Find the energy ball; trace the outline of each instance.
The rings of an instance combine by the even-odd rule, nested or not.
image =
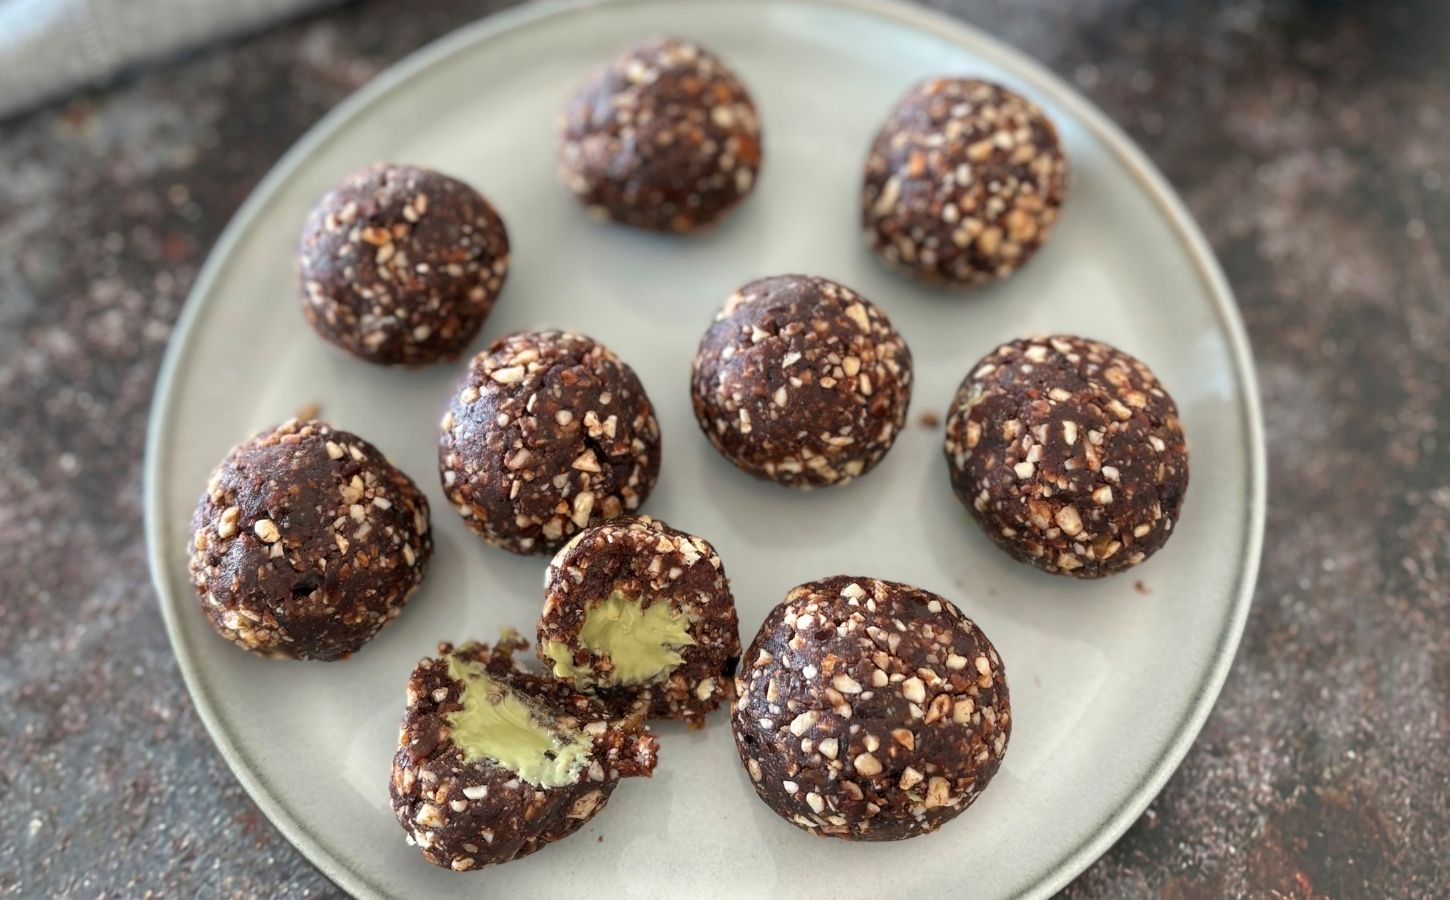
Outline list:
[[[370,442],[316,420],[291,420],[234,448],[213,473],[193,515],[190,572],[206,616],[218,633],[248,650],[268,657],[325,660],[344,659],[361,647],[401,610],[421,581],[433,549],[427,500],[410,478],[395,467]]]
[[[933,284],[958,287],[981,285],[1002,279],[1027,263],[1051,234],[1067,189],[1068,167],[1054,125],[1037,106],[1016,93],[989,82],[959,78],[935,78],[913,87],[891,112],[871,148],[866,167],[862,200],[862,222],[867,242],[889,265]]]
[[[1061,334],[1006,343],[979,361],[957,391],[947,421],[945,448],[953,489],[991,539],[1013,557],[1051,573],[1086,578],[1102,577],[1137,565],[1165,545],[1179,516],[1188,482],[1188,451],[1175,404],[1145,363],[1104,343]]]
[[[509,243],[504,224],[490,203],[468,184],[426,168],[381,163],[355,173],[323,197],[308,218],[300,241],[299,258],[305,317],[323,338],[365,361],[386,365],[418,366],[455,358],[478,333],[503,285],[509,266]]]
[[[520,332],[500,339],[473,359],[461,378],[441,422],[440,467],[444,491],[471,529],[491,544],[518,554],[552,554],[581,529],[638,509],[657,481],[660,464],[660,431],[652,405],[635,373],[609,349],[587,337],[563,331]]]
[[[752,190],[761,161],[761,130],[753,101],[741,81],[721,60],[694,43],[661,37],[630,48],[584,82],[567,104],[562,118],[560,172],[564,183],[588,209],[600,216],[643,229],[667,232],[689,232],[716,222]]]
[[[991,781],[1002,760],[1011,731],[1011,708],[1003,664],[986,635],[950,602],[921,588],[869,578],[837,576],[798,586],[770,613],[744,657],[731,718],[737,747],[757,795],[782,818],[811,833],[851,840],[890,841],[932,832],[970,806]]]
[[[620,778],[650,775],[656,764],[657,740],[635,722],[614,720],[606,705],[553,679],[529,673],[513,661],[513,654],[528,645],[514,634],[492,648],[473,642],[456,649],[446,643],[439,645],[439,657],[424,659],[410,677],[398,749],[393,761],[390,794],[395,817],[428,861],[458,872],[515,860],[570,835],[604,809]]]
[[[622,517],[580,532],[553,559],[545,577],[546,602],[538,626],[538,655],[554,674],[581,689],[638,702],[651,718],[683,719],[693,727],[703,727],[705,715],[730,698],[731,680],[740,655],[738,620],[728,581],[718,554],[708,542],[647,517]]]
[[[912,363],[909,350],[882,310],[849,288],[824,278],[784,274],[751,282],[732,295],[703,337],[694,360],[691,386],[693,406],[699,425],[716,449],[736,466],[756,477],[795,487],[812,487],[845,483],[873,469],[891,447],[904,423],[911,395]]]

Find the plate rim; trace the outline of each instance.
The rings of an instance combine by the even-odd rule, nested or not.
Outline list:
[[[1242,387],[1237,399],[1245,430],[1245,461],[1248,469],[1245,528],[1229,623],[1214,649],[1213,663],[1176,731],[1145,775],[1089,837],[1065,852],[1021,896],[1050,897],[1093,864],[1127,831],[1165,786],[1197,738],[1224,685],[1246,625],[1260,564],[1266,514],[1267,458],[1258,382],[1250,343],[1231,288],[1217,258],[1183,201],[1136,143],[1120,127],[1064,79],[1017,48],[967,22],[939,11],[892,0],[757,0],[766,3],[845,9],[878,17],[937,36],[996,63],[1074,116],[1138,181],[1184,247],[1212,299],[1216,317],[1227,341],[1234,373]],[[216,239],[174,325],[157,379],[147,423],[142,487],[148,564],[171,647],[194,707],[213,743],[246,793],[284,837],[323,875],[353,896],[389,897],[331,851],[281,803],[279,794],[249,767],[214,708],[214,699],[201,685],[199,666],[184,637],[170,580],[163,497],[169,454],[164,446],[177,396],[178,374],[190,356],[191,340],[240,241],[302,164],[354,119],[428,69],[512,33],[586,9],[657,4],[666,0],[534,0],[466,24],[406,55],[348,96],[309,128],[262,177]]]

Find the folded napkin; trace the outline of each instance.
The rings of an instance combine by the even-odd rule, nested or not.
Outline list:
[[[0,118],[26,110],[44,101],[105,80],[119,72],[225,36],[255,29],[339,0],[0,0]]]

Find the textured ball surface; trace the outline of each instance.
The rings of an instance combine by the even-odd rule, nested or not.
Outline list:
[[[315,420],[292,420],[236,446],[214,472],[193,514],[190,571],[205,615],[220,635],[262,656],[331,660],[349,657],[398,614],[423,578],[432,550],[428,502],[409,477],[393,466],[375,446],[358,437]]]
[[[585,336],[561,331],[521,332],[501,338],[473,359],[460,379],[441,422],[440,471],[444,490],[469,527],[490,543],[519,554],[551,554],[582,529],[638,509],[653,488],[660,470],[660,431],[652,405],[634,371],[606,347]]]
[[[954,491],[991,539],[1015,558],[1052,573],[1087,578],[1106,576],[1140,563],[1165,545],[1177,522],[1188,484],[1188,450],[1175,403],[1145,363],[1102,342],[1061,335],[1009,342],[980,360],[959,388],[949,412],[944,446]]]
[[[503,222],[488,201],[468,184],[437,172],[414,166],[378,164],[354,174],[324,196],[308,217],[298,252],[305,316],[323,338],[366,361],[388,365],[418,366],[455,358],[477,334],[494,305],[509,269],[509,242]]]
[[[969,807],[990,782],[1003,759],[1012,726],[1009,692],[1001,659],[984,633],[949,601],[916,587],[868,578],[837,576],[798,586],[771,612],[743,657],[732,718],[737,748],[758,796],[782,818],[814,834],[853,840],[898,840],[934,831]]]
[[[761,130],[753,101],[742,83],[726,64],[695,43],[662,37],[630,48],[585,82],[566,105],[562,121],[560,172],[564,183],[592,212],[625,224],[656,231],[689,232],[717,221],[752,190],[761,162]]]
[[[869,151],[862,196],[862,222],[867,243],[890,265],[930,283],[949,286],[979,286],[1004,278],[1028,262],[1049,237],[1067,190],[1068,166],[1054,126],[1038,107],[1018,94],[989,82],[957,78],[936,78],[917,85],[892,110]]]
[[[700,427],[719,452],[738,467],[757,477],[798,488],[842,484],[868,472],[887,454],[904,422],[911,397],[912,365],[910,351],[883,311],[850,289],[825,278],[787,275],[756,280],[742,287],[728,301],[702,339],[693,364],[691,387],[693,408]]]

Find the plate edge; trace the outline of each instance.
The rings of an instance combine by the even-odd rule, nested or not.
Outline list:
[[[1215,302],[1215,310],[1228,339],[1236,376],[1244,387],[1241,399],[1249,464],[1248,521],[1233,602],[1232,626],[1216,649],[1214,662],[1175,738],[1162,752],[1147,776],[1092,837],[1071,850],[1021,896],[1033,898],[1050,897],[1098,859],[1121,837],[1164,787],[1197,738],[1227,678],[1248,617],[1261,556],[1266,508],[1267,466],[1260,398],[1252,351],[1234,296],[1215,254],[1179,196],[1139,147],[1105,114],[1044,65],[987,32],[944,13],[889,0],[785,0],[807,6],[846,8],[886,18],[936,35],[996,61],[1079,118],[1142,183],[1188,249]],[[170,643],[198,715],[234,776],[274,825],[325,877],[355,896],[388,896],[361,878],[317,842],[310,831],[272,799],[271,793],[242,762],[241,754],[221,727],[170,602],[161,474],[168,460],[162,445],[165,414],[176,398],[175,374],[189,353],[187,337],[202,315],[203,299],[227,269],[229,253],[269,199],[293,176],[301,161],[331,140],[343,124],[425,70],[500,35],[584,9],[657,3],[663,0],[537,0],[469,23],[410,53],[343,100],[309,128],[265,174],[217,238],[175,324],[158,374],[147,424],[143,482],[148,563]]]

